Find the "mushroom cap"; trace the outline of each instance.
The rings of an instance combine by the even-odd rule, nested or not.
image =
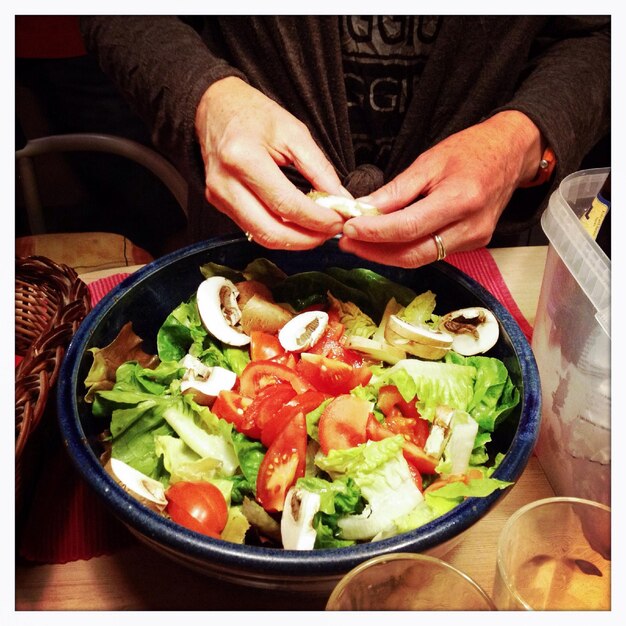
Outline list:
[[[485,353],[497,343],[499,336],[499,324],[494,314],[489,310],[483,307],[470,307],[450,312],[442,317],[440,321],[440,328],[444,328],[453,338],[451,349],[464,356],[470,356]]]
[[[221,276],[212,276],[203,281],[198,288],[196,296],[198,310],[203,323],[208,332],[224,343],[235,346],[242,346],[250,343],[250,337],[235,327],[241,317],[241,312],[236,301],[238,292],[233,282]]]

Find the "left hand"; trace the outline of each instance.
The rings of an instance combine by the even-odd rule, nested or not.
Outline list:
[[[363,200],[377,207],[384,215],[355,217],[345,223],[340,245],[343,250],[376,262],[404,267],[417,267],[437,260],[437,250],[433,235],[438,234],[443,240],[447,253],[478,248],[489,243],[499,218],[516,188],[521,184],[534,178],[543,152],[541,133],[535,124],[523,113],[511,110],[499,113],[480,123],[450,136],[422,154],[401,174]]]

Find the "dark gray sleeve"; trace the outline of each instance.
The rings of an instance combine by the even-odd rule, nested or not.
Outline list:
[[[512,99],[498,110],[517,109],[528,115],[540,129],[557,156],[556,182],[579,166],[583,158],[595,144],[607,133],[610,127],[610,74],[611,70],[610,31],[610,18],[602,16],[560,16],[551,19],[537,41],[534,52],[520,85]]]
[[[173,16],[86,16],[81,18],[81,30],[87,49],[96,56],[103,70],[119,88],[123,96],[152,129],[152,139],[155,145],[169,157],[183,173],[197,172],[199,155],[194,126],[195,113],[201,96],[212,83],[227,76],[245,77],[237,70],[218,57],[214,56],[195,30],[181,19]]]

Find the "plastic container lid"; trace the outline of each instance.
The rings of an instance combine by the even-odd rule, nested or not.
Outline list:
[[[541,225],[550,243],[596,310],[595,318],[610,339],[610,323],[611,261],[584,229],[579,219],[595,198],[611,168],[598,168],[576,172],[564,178],[559,187],[551,196],[548,207],[544,212],[541,219]]]

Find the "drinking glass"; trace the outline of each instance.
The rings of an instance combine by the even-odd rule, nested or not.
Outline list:
[[[326,606],[327,611],[359,611],[466,610],[495,610],[491,600],[479,585],[468,576],[448,563],[437,558],[421,554],[407,553],[393,553],[372,558],[362,563],[346,574],[339,582],[330,596]]]
[[[611,610],[611,512],[608,506],[593,501],[570,497],[554,497],[535,501],[519,509],[506,523],[499,538],[493,599],[498,610]]]

